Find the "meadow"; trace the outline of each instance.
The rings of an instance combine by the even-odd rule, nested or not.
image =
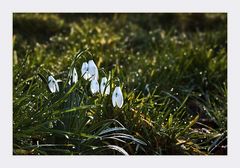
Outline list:
[[[201,13],[196,14],[150,13],[113,14],[109,13],[82,14],[78,13],[13,13],[13,151],[13,155],[157,155],[227,155],[227,15],[218,13],[205,14]],[[94,85],[91,79],[87,79],[83,70],[83,62],[90,66],[90,59],[94,62],[98,74],[96,80],[100,86]],[[103,77],[107,78],[106,85],[110,87],[109,94],[102,93],[101,85]],[[117,99],[114,105],[115,97],[122,96],[123,100]],[[115,94],[115,89],[119,87],[121,91]],[[108,92],[106,87],[103,92]],[[91,69],[87,67],[86,72]]]

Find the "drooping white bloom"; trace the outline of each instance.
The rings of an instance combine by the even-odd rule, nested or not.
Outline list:
[[[100,90],[101,94],[103,95],[106,94],[104,95],[109,95],[110,93],[110,86],[106,77],[103,77],[101,81]]]
[[[78,75],[76,69],[74,67],[72,77],[72,82],[75,83],[78,81]]]
[[[82,65],[81,71],[82,75],[85,80],[88,80],[91,76],[88,70],[89,70],[89,67],[87,62],[84,62]]]
[[[69,85],[71,85],[71,83],[77,83],[78,79],[78,75],[76,69],[75,68],[70,72],[70,76]]]
[[[98,73],[98,69],[96,65],[93,60],[89,60],[88,63],[88,71],[91,76],[90,80],[96,79],[97,80],[98,80],[98,76],[99,78]]]
[[[52,93],[59,92],[59,87],[58,82],[52,77],[54,76],[49,76],[48,79],[48,84],[49,88]]]
[[[98,92],[99,92],[99,84],[97,80],[95,79],[94,78],[91,82],[90,87],[90,91],[91,89],[92,94],[94,94]]]
[[[117,88],[116,86],[112,95],[112,103],[115,108],[116,104],[120,109],[123,105],[124,100],[123,99],[123,95],[121,90],[119,86]]]
[[[83,63],[82,66],[81,70],[83,78],[86,80],[90,80],[90,81],[94,79],[98,80],[99,75],[98,74],[98,69],[96,65],[93,60],[89,60],[88,63],[86,62]]]

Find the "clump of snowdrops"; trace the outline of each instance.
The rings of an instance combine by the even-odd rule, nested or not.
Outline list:
[[[88,63],[86,62],[85,61],[82,65],[81,72],[82,76],[85,80],[89,80],[91,82],[90,87],[90,89],[93,95],[96,94],[100,93],[98,92],[100,91],[102,95],[109,95],[110,93],[110,75],[109,78],[105,77],[102,77],[100,87],[98,82],[99,76],[98,69],[94,61],[93,60],[89,60]],[[116,86],[112,94],[112,103],[114,107],[117,106],[120,108],[123,106],[123,101],[124,103],[123,95],[120,86]],[[51,74],[48,78],[48,84],[49,90],[53,93],[58,92],[60,91],[58,83],[58,81],[62,81],[60,80],[55,80],[53,76]],[[76,69],[75,67],[70,71],[69,76],[70,79],[68,84],[70,85],[78,82],[78,74]]]
[[[52,75],[48,70],[41,68],[37,75],[17,85],[14,97],[14,154],[122,154],[126,155],[130,153],[126,149],[127,144],[137,146],[135,153],[140,150],[144,150],[145,142],[137,138],[133,135],[129,134],[128,129],[110,113],[117,112],[124,106],[124,98],[121,90],[119,78],[114,78],[111,72],[108,74],[99,72],[98,68],[92,59],[85,62],[82,57],[88,51],[83,51],[76,54],[70,67],[68,72],[60,73],[56,75]],[[33,83],[27,91],[26,88],[29,84],[29,80]],[[34,98],[29,102],[27,97]],[[102,115],[110,115],[107,117],[103,118]],[[79,63],[83,64],[79,69]],[[99,85],[99,77],[101,77],[101,81]],[[80,78],[78,74],[82,74]],[[21,71],[19,67],[19,74]]]

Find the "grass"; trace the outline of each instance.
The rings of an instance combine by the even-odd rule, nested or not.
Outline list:
[[[18,155],[26,154],[43,155],[93,155],[114,155],[121,154],[128,155],[227,155],[227,37],[226,14],[24,14],[14,13],[13,19],[13,154]],[[120,84],[124,98],[123,108],[114,108],[112,105],[111,94],[105,97],[100,94],[92,95],[90,91],[90,82],[85,80],[81,76],[81,64],[91,59],[95,61],[99,70],[100,79],[105,76],[111,76],[110,84],[112,93],[115,86]],[[51,93],[48,87],[47,79],[49,75],[53,75],[55,79],[61,79],[60,86],[60,92]],[[69,72],[75,67],[78,73],[79,79],[76,84],[68,86]]]

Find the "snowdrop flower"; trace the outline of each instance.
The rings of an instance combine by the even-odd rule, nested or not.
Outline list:
[[[86,63],[85,61],[82,65],[81,72],[84,79],[86,80],[90,79],[91,76],[88,70],[89,68],[87,61]]]
[[[91,82],[90,87],[90,91],[91,89],[92,94],[94,94],[98,92],[99,92],[99,84],[97,80],[95,79],[94,78]]]
[[[77,83],[78,79],[78,75],[76,69],[74,68],[70,73],[70,77],[71,79],[69,81],[69,85],[71,85],[71,83]]]
[[[57,82],[53,77],[54,76],[49,76],[48,79],[48,84],[49,88],[52,93],[59,92],[59,86]]]
[[[101,81],[100,90],[102,95],[105,95],[103,94],[108,95],[110,94],[110,86],[106,77],[103,77]]]
[[[93,60],[89,60],[87,64],[87,62],[84,62],[82,65],[81,72],[84,79],[87,80],[89,79],[90,81],[94,79],[98,80],[98,69],[96,65]]]
[[[97,80],[98,80],[98,76],[99,78],[98,73],[98,69],[96,65],[93,60],[89,60],[88,63],[88,71],[91,76],[90,80],[96,79]]]
[[[120,109],[123,105],[123,95],[121,90],[119,86],[115,88],[113,93],[112,96],[112,103],[115,108],[116,104]]]

